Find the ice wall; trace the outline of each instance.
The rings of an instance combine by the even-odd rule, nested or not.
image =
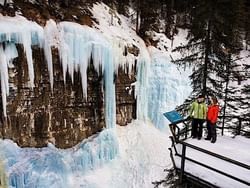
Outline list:
[[[7,140],[0,140],[0,158],[3,158],[6,166],[6,172],[9,178],[9,187],[18,188],[26,188],[37,187],[41,188],[45,187],[54,188],[66,188],[71,187],[72,182],[71,176],[78,173],[82,175],[88,171],[99,167],[111,160],[114,159],[118,152],[118,147],[116,137],[112,129],[106,129],[96,136],[88,139],[76,146],[70,149],[64,150],[57,149],[52,145],[47,146],[49,147],[39,149],[25,148],[19,148],[14,142]]]
[[[51,90],[53,93],[53,70],[52,47],[58,48],[59,53],[63,69],[63,75],[65,83],[66,81],[66,73],[69,73],[73,83],[74,72],[80,71],[81,75],[81,82],[83,90],[83,95],[86,101],[87,97],[87,70],[91,57],[95,68],[100,74],[104,74],[104,84],[103,82],[105,97],[105,118],[107,127],[114,127],[115,123],[115,96],[114,75],[115,67],[114,63],[119,63],[119,59],[113,57],[113,48],[111,44],[107,42],[103,36],[94,29],[74,23],[68,22],[62,22],[57,24],[53,21],[49,20],[44,28],[33,22],[27,20],[21,16],[11,17],[5,17],[0,15],[0,45],[0,64],[1,68],[0,72],[2,96],[2,100],[4,112],[4,116],[7,116],[6,103],[9,89],[8,76],[8,67],[13,59],[18,56],[15,45],[19,44],[23,45],[27,60],[28,68],[29,81],[28,85],[32,88],[34,87],[34,70],[32,54],[32,46],[37,45],[44,50],[45,58],[47,62],[51,86]]]
[[[147,114],[149,118],[157,128],[161,129],[165,129],[168,124],[166,118],[162,115],[164,112],[174,110],[177,106],[182,104],[184,101],[190,94],[192,90],[189,75],[191,75],[191,68],[187,68],[184,70],[172,63],[169,54],[164,54],[153,48],[150,49],[151,58],[151,62],[149,66],[148,77],[147,97],[146,102],[147,100],[148,109]]]
[[[168,123],[162,114],[167,111],[175,110],[176,106],[181,105],[184,101],[190,94],[192,90],[190,81],[189,76],[191,73],[191,68],[187,68],[184,70],[172,63],[170,57],[168,53],[163,53],[153,47],[147,48],[143,47],[140,51],[141,53],[138,60],[137,65],[137,77],[136,88],[135,92],[137,100],[137,118],[141,120],[148,120],[152,122],[157,128],[162,130],[167,128]]]
[[[113,55],[112,47],[101,34],[91,28],[74,23],[67,22],[63,22],[56,24],[53,20],[48,21],[45,29],[32,22],[27,21],[25,18],[19,17],[10,18],[0,16],[0,73],[2,100],[4,112],[4,116],[7,116],[6,109],[6,100],[9,93],[8,71],[8,67],[12,66],[12,60],[18,56],[16,44],[22,45],[27,58],[29,81],[28,86],[32,88],[34,85],[34,73],[32,53],[32,46],[37,45],[41,48],[43,48],[48,67],[52,93],[53,91],[53,69],[52,48],[58,49],[63,69],[63,75],[65,83],[67,71],[73,81],[75,71],[80,71],[82,80],[83,96],[87,100],[87,68],[92,58],[94,66],[98,73],[104,75],[103,84],[104,90],[105,120],[107,129],[102,131],[100,134],[85,141],[73,148],[68,150],[61,150],[57,149],[51,145],[49,147],[40,149],[22,149],[18,147],[10,141],[6,141],[0,140],[0,158],[4,159],[5,168],[9,179],[9,186],[17,188],[38,187],[51,187],[57,188],[70,187],[70,175],[77,172],[82,173],[94,169],[111,160],[117,155],[118,149],[118,144],[113,129],[116,121],[115,100],[115,87],[114,83],[115,61]]]

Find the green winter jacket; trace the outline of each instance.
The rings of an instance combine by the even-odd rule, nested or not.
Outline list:
[[[196,100],[195,103],[194,101],[190,107],[189,114],[190,117],[197,119],[201,119],[205,120],[206,118],[207,111],[207,107],[205,103],[204,102],[200,103],[199,104]]]

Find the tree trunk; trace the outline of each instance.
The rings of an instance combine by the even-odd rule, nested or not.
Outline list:
[[[140,0],[137,0],[137,6],[136,19],[136,33],[139,33],[140,25]]]
[[[205,95],[207,94],[207,71],[209,63],[210,63],[209,56],[211,53],[211,43],[210,39],[211,33],[211,20],[208,21],[208,26],[205,42],[205,59],[203,73],[202,93]]]
[[[227,61],[226,68],[226,81],[225,96],[224,101],[223,114],[222,129],[222,136],[224,133],[224,127],[225,121],[226,111],[228,96],[228,87],[229,83],[230,69],[229,71],[230,65],[229,67],[231,60],[231,54],[229,54],[228,63]]]
[[[8,6],[7,5],[7,0],[4,0],[4,7]]]

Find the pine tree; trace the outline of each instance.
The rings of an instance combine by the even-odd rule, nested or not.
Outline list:
[[[159,0],[137,0],[139,8],[140,14],[140,25],[138,34],[143,38],[145,38],[146,34],[146,32],[151,30],[156,31],[158,31],[160,14],[161,6],[161,1]]]
[[[221,76],[221,72],[226,70],[229,58],[230,55],[237,54],[241,48],[241,39],[236,20],[239,17],[236,16],[237,6],[235,9],[233,1],[228,1],[227,3],[216,0],[211,1],[207,0],[205,1],[197,1],[192,5],[193,9],[190,10],[191,20],[189,28],[188,44],[183,46],[178,47],[173,51],[178,51],[182,52],[183,56],[182,58],[175,61],[178,64],[191,64],[195,66],[193,74],[191,76],[194,93],[212,94],[221,97],[221,92],[223,89],[223,84],[218,82]],[[221,82],[225,81],[225,77],[222,81]],[[235,11],[228,11],[233,9]],[[230,54],[227,52],[230,51]]]

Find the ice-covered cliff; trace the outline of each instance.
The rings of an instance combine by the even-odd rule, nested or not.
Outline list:
[[[162,116],[163,112],[171,110],[184,101],[191,91],[189,79],[190,70],[184,70],[171,63],[169,51],[163,51],[154,47],[147,47],[143,40],[137,35],[128,19],[117,13],[112,19],[111,25],[109,8],[104,4],[95,4],[92,10],[93,16],[99,23],[91,27],[71,22],[57,22],[49,20],[42,26],[21,16],[9,17],[0,15],[0,65],[1,91],[3,120],[1,124],[1,138],[10,138],[23,146],[44,146],[49,142],[48,147],[38,148],[21,148],[12,141],[8,140],[0,140],[0,157],[4,165],[5,173],[0,173],[1,178],[5,178],[9,187],[97,187],[152,187],[151,182],[164,177],[163,169],[169,164],[167,147],[169,143],[166,122]],[[138,119],[127,127],[117,127],[116,123],[130,122],[132,118]],[[164,43],[170,47],[170,42],[165,38]],[[58,149],[54,145],[64,148],[69,149]]]

